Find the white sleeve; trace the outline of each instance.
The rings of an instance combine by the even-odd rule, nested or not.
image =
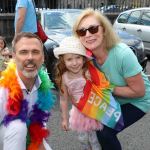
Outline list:
[[[43,140],[43,144],[46,150],[52,150],[52,149],[45,139]]]
[[[6,103],[8,98],[8,90],[4,88],[0,88],[0,123],[1,123],[4,117],[7,113],[6,107]]]

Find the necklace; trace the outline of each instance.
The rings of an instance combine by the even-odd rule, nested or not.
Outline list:
[[[44,137],[45,138],[49,135],[49,131],[44,126],[44,124],[49,121],[48,120],[50,115],[50,111],[52,108],[54,104],[56,97],[50,91],[50,90],[53,86],[53,84],[50,80],[47,73],[45,72],[43,68],[41,68],[38,74],[42,82],[38,90],[38,97],[35,104],[32,106],[32,110],[28,115],[28,102],[27,100],[23,98],[23,93],[17,80],[16,71],[16,67],[15,63],[11,61],[8,65],[5,71],[2,72],[0,82],[0,86],[5,88],[8,89],[9,93],[6,108],[8,112],[8,113],[4,118],[2,123],[6,126],[12,121],[16,119],[20,119],[22,122],[26,122],[28,128],[27,141],[27,150],[38,150],[39,146],[42,142]]]

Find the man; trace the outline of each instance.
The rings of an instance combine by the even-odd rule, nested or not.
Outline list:
[[[16,34],[20,32],[27,32],[36,33],[37,31],[37,27],[36,14],[34,4],[33,5],[34,1],[32,0],[17,0],[15,11],[16,11],[15,16],[15,34]]]
[[[39,37],[34,34],[26,32],[21,32],[15,36],[13,43],[13,55],[14,61],[10,62],[6,70],[2,72],[2,76],[0,82],[0,145],[3,145],[3,150],[27,150],[25,149],[31,150],[35,149],[40,150],[52,150],[48,145],[44,139],[48,136],[48,131],[45,126],[46,122],[47,122],[49,117],[50,111],[54,103],[53,95],[50,91],[52,84],[49,79],[47,74],[41,66],[44,61],[43,45]]]
[[[34,0],[17,0],[16,7],[15,20],[14,24],[15,28],[15,34],[22,32],[29,32],[37,34],[37,22],[35,6]],[[49,60],[48,53],[46,47],[44,47],[44,52],[45,62],[44,62],[47,69],[49,73],[50,78],[52,78],[51,75],[51,70],[49,69],[51,66],[51,61]],[[45,38],[47,38],[46,36]]]

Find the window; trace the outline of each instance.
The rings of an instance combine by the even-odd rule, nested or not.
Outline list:
[[[55,13],[46,13],[45,16],[45,26],[49,29],[62,29],[71,28],[68,23],[65,19],[65,17],[64,19],[65,13],[57,13],[53,12]]]
[[[49,29],[71,29],[77,17],[81,12],[82,11],[66,12],[68,11],[64,12],[66,11],[62,12],[51,12],[45,13],[44,18],[45,26]]]
[[[140,23],[142,25],[150,26],[150,11],[145,11],[142,16]]]
[[[135,11],[131,12],[131,13],[128,19],[128,23],[133,24],[138,24],[139,19],[141,14],[141,11]]]
[[[124,13],[121,15],[120,16],[118,19],[118,23],[126,23],[127,21],[127,19],[129,15],[129,13]]]

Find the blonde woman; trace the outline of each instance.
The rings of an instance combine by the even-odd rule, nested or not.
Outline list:
[[[121,105],[124,121],[124,127],[122,130],[126,128],[134,123],[143,117],[150,109],[150,83],[148,79],[142,71],[142,68],[138,62],[137,58],[129,47],[125,44],[120,42],[120,40],[114,31],[112,25],[105,16],[98,11],[89,8],[84,10],[81,14],[77,19],[74,25],[73,30],[76,37],[78,37],[81,42],[86,49],[92,53],[93,57],[93,61],[95,65],[102,71],[110,82],[116,86],[113,91],[113,94],[118,101]],[[104,129],[101,131],[97,131],[97,135],[99,142],[101,145],[103,150],[122,150],[121,145],[116,135],[121,131],[116,131],[108,127],[104,126]]]

